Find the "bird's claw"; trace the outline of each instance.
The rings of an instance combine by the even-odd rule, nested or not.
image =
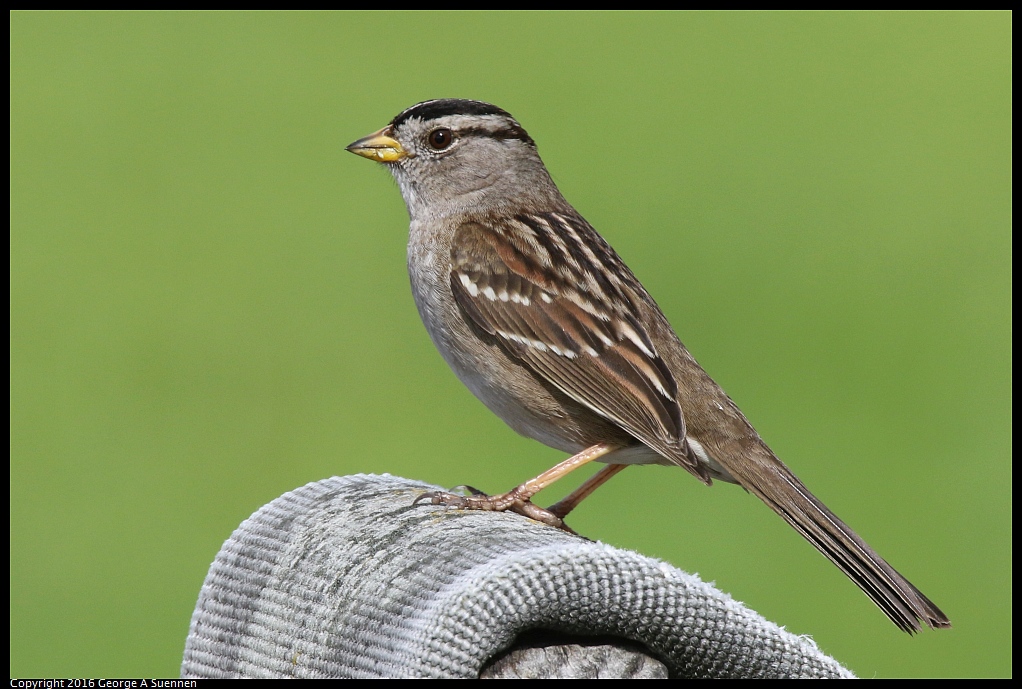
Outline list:
[[[413,505],[425,502],[429,504],[446,506],[461,509],[485,511],[510,511],[542,523],[562,530],[575,535],[579,535],[566,524],[560,516],[525,499],[517,497],[514,491],[500,495],[490,496],[470,486],[459,486],[472,494],[462,495],[440,491],[425,492],[414,499]]]

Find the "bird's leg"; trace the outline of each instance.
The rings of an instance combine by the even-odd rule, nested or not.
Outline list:
[[[547,509],[548,512],[563,520],[578,504],[611,478],[628,466],[627,464],[608,464],[591,477],[573,492]]]
[[[560,516],[530,503],[531,498],[543,489],[574,470],[616,449],[617,445],[606,443],[599,443],[573,456],[506,493],[492,496],[474,494],[469,496],[465,496],[442,492],[427,492],[417,497],[413,504],[428,500],[432,504],[444,505],[466,509],[492,511],[512,511],[559,528],[566,528]],[[565,514],[594,489],[613,474],[610,474],[572,502]],[[589,479],[583,487],[592,483],[593,479]],[[607,470],[603,470],[595,476],[599,476]],[[574,492],[569,498],[580,492],[581,490]]]

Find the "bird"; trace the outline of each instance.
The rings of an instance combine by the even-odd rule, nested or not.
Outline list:
[[[475,396],[515,431],[572,456],[504,494],[429,492],[418,497],[430,503],[477,510],[513,511],[570,531],[563,518],[600,485],[630,464],[656,464],[681,467],[708,486],[716,480],[737,484],[759,498],[840,569],[904,632],[951,627],[947,616],[821,502],[770,449],[729,396],[716,384],[686,349],[658,305],[615,251],[561,194],[540,157],[535,141],[507,111],[481,100],[437,99],[421,102],[402,111],[383,128],[350,144],[345,150],[385,165],[396,181],[409,213],[408,271],[415,303],[430,337],[450,368]],[[606,465],[567,497],[546,510],[530,501],[536,492],[592,460]]]

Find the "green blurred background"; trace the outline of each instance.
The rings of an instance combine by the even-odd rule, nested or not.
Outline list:
[[[650,290],[695,355],[807,485],[950,615],[955,629],[910,637],[900,632],[841,574],[763,505],[734,486],[703,487],[683,470],[631,468],[586,502],[570,521],[579,532],[698,573],[793,632],[807,635],[863,677],[1011,675],[1011,504],[1011,15],[1006,13],[363,14],[15,13],[10,16],[11,273],[10,670],[12,676],[176,675],[198,588],[222,541],[252,512],[287,490],[332,475],[382,471],[437,483],[504,491],[563,457],[510,431],[463,388],[435,352],[414,310],[405,272],[406,211],[386,171],[342,149],[420,99],[455,96],[491,101],[512,112],[528,128],[565,195],[615,247]],[[571,478],[537,500],[552,503],[580,480]]]

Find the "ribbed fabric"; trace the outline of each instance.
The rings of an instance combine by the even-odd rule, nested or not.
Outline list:
[[[535,629],[633,640],[665,664],[672,677],[852,677],[849,671],[817,649],[811,640],[790,634],[699,579],[655,559],[579,538],[513,514],[487,513],[411,504],[416,495],[436,487],[389,476],[358,475],[318,481],[279,497],[246,520],[223,545],[204,582],[191,623],[181,671],[183,677],[476,677],[493,657],[513,647],[519,634]]]

